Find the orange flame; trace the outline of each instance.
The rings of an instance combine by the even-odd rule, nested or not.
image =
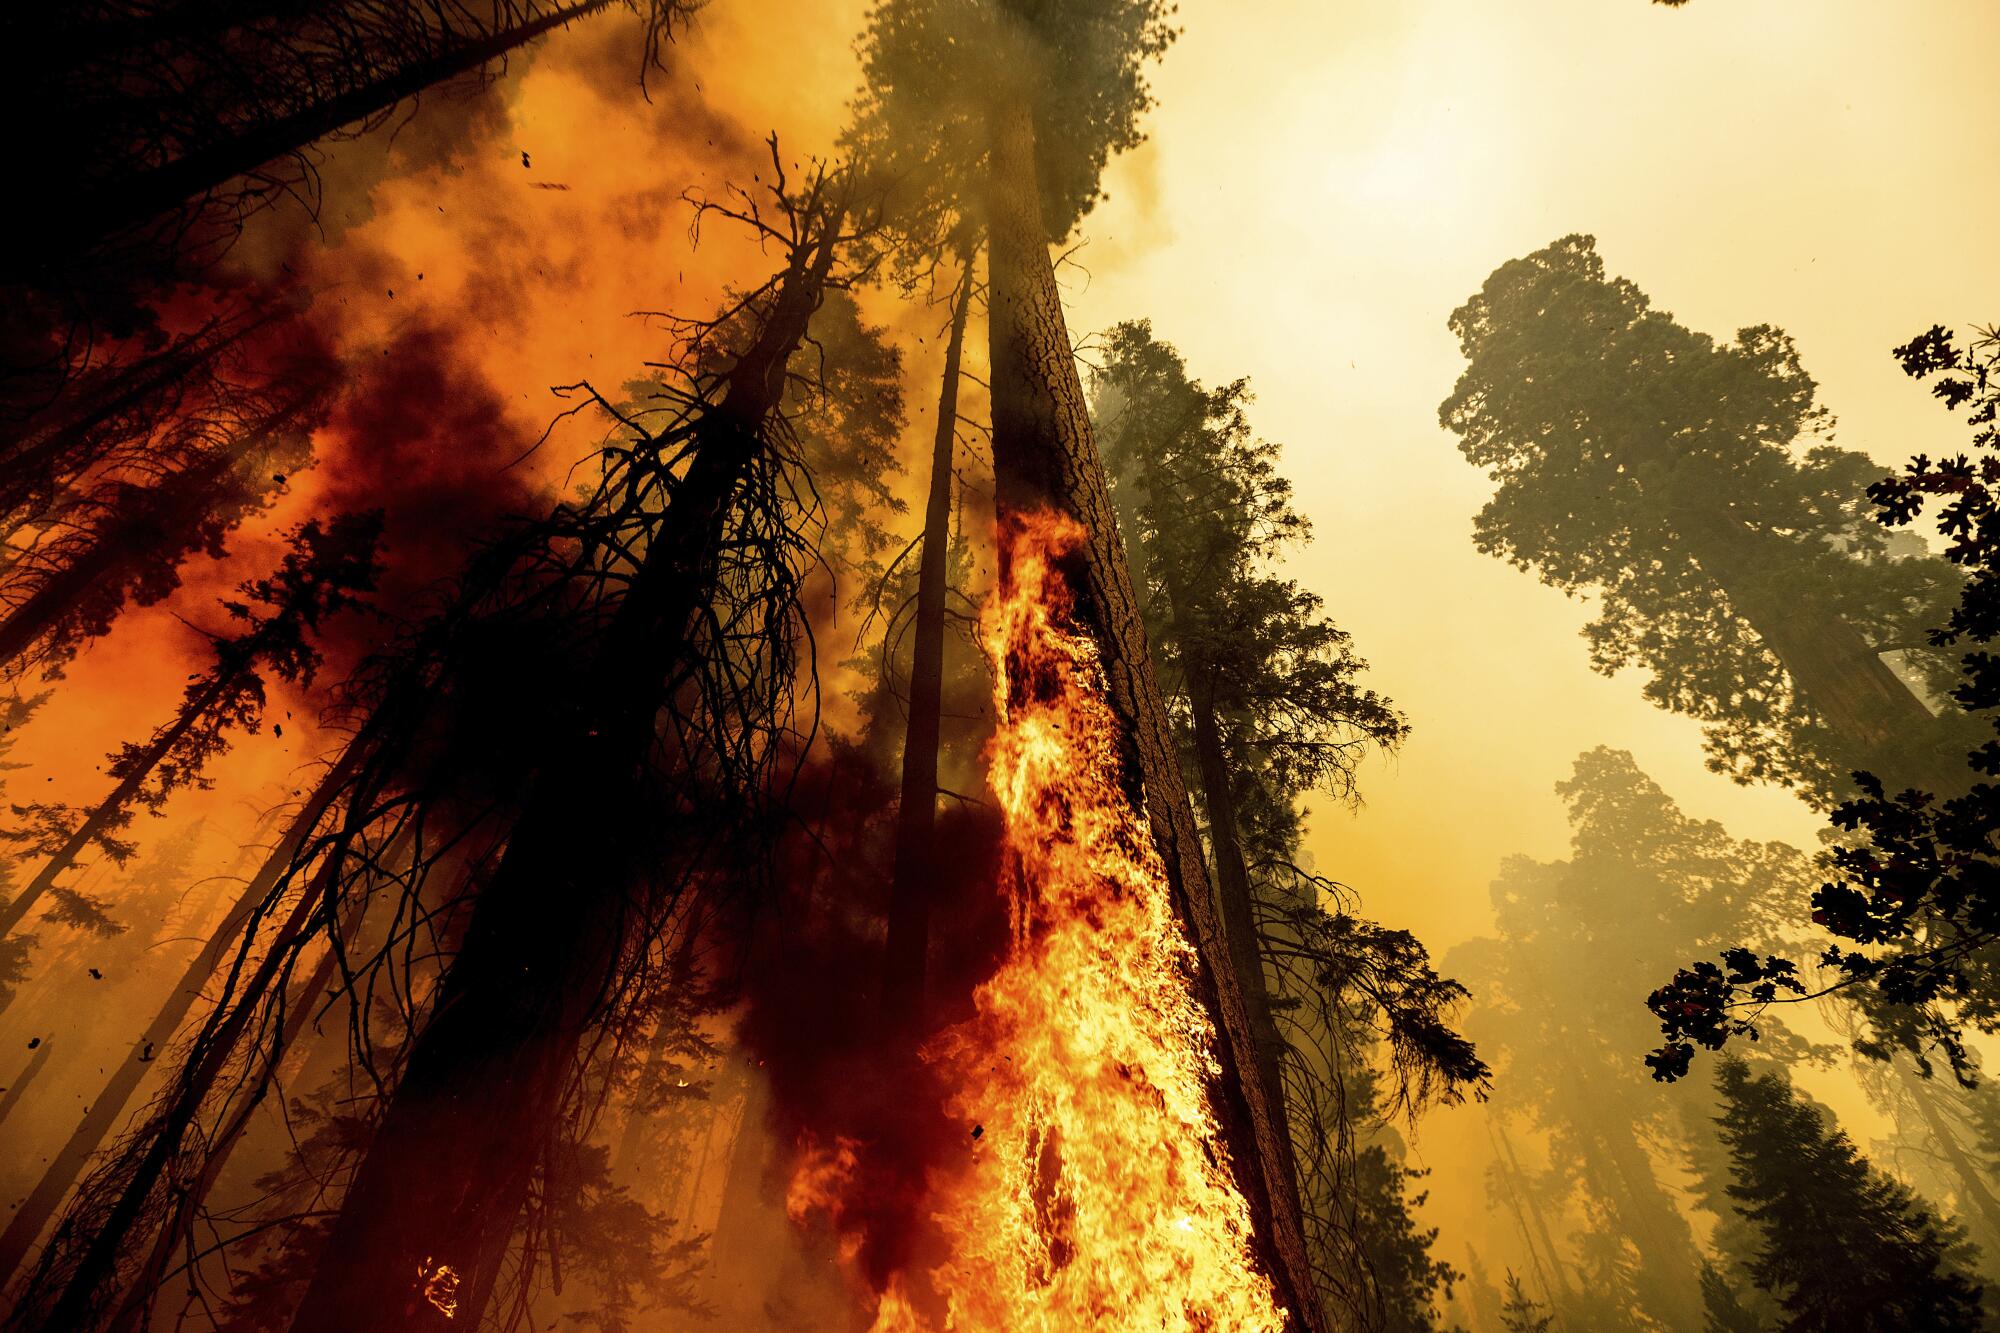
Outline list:
[[[1234,1182],[1209,1099],[1215,1033],[1193,990],[1198,961],[1171,903],[1169,884],[1146,821],[1118,784],[1120,727],[1108,704],[1095,645],[1068,625],[1068,588],[1052,563],[1085,536],[1070,519],[1040,514],[1009,530],[1009,578],[982,614],[982,638],[996,665],[1001,725],[991,753],[991,783],[1006,814],[1015,941],[1009,957],[975,995],[976,1016],[934,1038],[924,1052],[954,1090],[946,1110],[965,1123],[974,1155],[966,1171],[930,1182],[947,1257],[929,1276],[948,1305],[944,1328],[1014,1333],[1036,1330],[1282,1330],[1287,1321],[1252,1252],[1250,1210]],[[877,1306],[874,1333],[920,1333],[929,1326],[894,1284]]]

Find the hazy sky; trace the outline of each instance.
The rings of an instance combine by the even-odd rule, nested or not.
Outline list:
[[[1584,748],[1623,746],[1694,815],[1722,819],[1736,835],[1810,843],[1821,823],[1785,792],[1741,789],[1704,771],[1696,727],[1646,705],[1636,675],[1608,681],[1589,672],[1578,631],[1588,610],[1471,547],[1470,522],[1489,490],[1435,418],[1462,365],[1445,321],[1495,266],[1576,230],[1595,234],[1606,262],[1690,326],[1725,337],[1741,325],[1772,322],[1792,332],[1847,445],[1893,465],[1911,452],[1959,448],[1964,431],[1898,371],[1887,351],[1927,325],[2000,321],[2000,248],[1992,243],[2000,143],[2000,1],[1696,0],[1673,12],[1638,0],[1181,1],[1182,37],[1155,73],[1149,143],[1117,163],[1064,278],[1075,336],[1143,316],[1208,382],[1251,376],[1256,428],[1277,442],[1318,538],[1292,571],[1321,596],[1415,728],[1400,759],[1364,771],[1362,811],[1319,810],[1309,843],[1319,869],[1358,889],[1370,916],[1414,930],[1439,954],[1490,926],[1486,887],[1506,854],[1563,855],[1568,830],[1552,787]],[[611,25],[587,24],[551,43],[505,91],[505,115],[477,116],[428,163],[373,190],[328,191],[330,246],[314,261],[345,311],[347,351],[430,322],[450,326],[529,439],[551,415],[545,386],[595,374],[613,382],[659,351],[659,332],[629,317],[636,306],[698,310],[713,303],[729,249],[687,253],[679,193],[723,161],[748,162],[764,129],[781,130],[789,149],[824,148],[842,123],[865,6],[858,0],[713,0],[651,105],[636,100]],[[104,785],[94,757],[162,717],[182,682],[147,670],[180,607],[201,608],[272,550],[250,532],[232,565],[190,570],[187,594],[130,622],[85,659],[17,756],[50,770],[42,796],[85,800]],[[217,792],[190,805],[239,819],[324,743],[302,723],[225,760]],[[1445,1226],[1473,1225],[1484,1133],[1447,1116],[1423,1140]],[[1463,1235],[1447,1232],[1445,1256],[1463,1262]]]

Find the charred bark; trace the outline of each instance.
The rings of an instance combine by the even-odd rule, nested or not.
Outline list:
[[[967,254],[953,309],[940,393],[920,559],[911,674],[886,936],[883,993],[884,1014],[892,1030],[923,1032],[931,911],[936,894],[936,808],[943,699],[945,619],[952,496],[952,473],[962,349],[971,296],[972,255]]]
[[[1200,996],[1215,1020],[1222,1073],[1213,1096],[1238,1182],[1251,1209],[1257,1247],[1297,1328],[1314,1331],[1323,1326],[1282,1130],[1283,1106],[1274,1105],[1257,1070],[1257,1045],[1211,894],[1203,854],[1180,768],[1178,748],[1153,671],[1139,610],[1056,287],[1035,164],[1035,129],[1026,99],[1016,98],[992,108],[988,193],[991,359],[996,506],[1003,517],[1051,508],[1078,520],[1089,537],[1063,564],[1078,616],[1097,642],[1112,707],[1130,740],[1124,784],[1136,808],[1145,810],[1183,920],[1202,963]]]
[[[687,646],[692,621],[712,594],[717,542],[735,486],[761,450],[784,391],[787,363],[804,334],[833,262],[837,227],[823,214],[816,239],[794,251],[762,329],[694,424],[693,458],[673,489],[671,505],[616,608],[597,662],[597,687],[537,774],[498,867],[479,894],[466,935],[365,1158],[358,1169],[292,1326],[295,1333],[397,1333],[470,1327],[480,1319],[473,1295],[491,1290],[494,1265],[521,1212],[540,1150],[555,1139],[561,1095],[584,1034],[597,1017],[631,917],[632,845],[653,814],[641,795],[660,710]]]

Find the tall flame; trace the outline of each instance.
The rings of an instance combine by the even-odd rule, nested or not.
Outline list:
[[[1103,673],[1092,640],[1070,627],[1068,588],[1052,563],[1084,538],[1080,526],[1064,518],[1042,514],[1010,526],[1008,580],[983,611],[981,633],[996,666],[1001,725],[991,753],[991,782],[1006,816],[1014,945],[998,972],[977,991],[975,1016],[935,1038],[923,1052],[952,1090],[946,1110],[964,1122],[973,1150],[968,1168],[933,1180],[934,1217],[948,1256],[928,1276],[948,1305],[944,1328],[999,1333],[1191,1329],[1254,1333],[1286,1327],[1275,1293],[1253,1258],[1249,1207],[1236,1187],[1209,1099],[1215,1033],[1193,990],[1197,960],[1170,900],[1168,880],[1145,819],[1118,784],[1120,727],[1106,700]],[[916,1333],[931,1327],[894,1285],[876,1310],[875,1333]]]

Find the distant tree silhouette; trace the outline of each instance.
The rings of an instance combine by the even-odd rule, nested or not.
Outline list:
[[[1736,1168],[1730,1195],[1743,1215],[1761,1229],[1764,1243],[1751,1273],[1784,1309],[1783,1333],[1877,1333],[1917,1329],[1948,1333],[1985,1327],[1980,1288],[1961,1267],[1956,1229],[1940,1221],[1903,1186],[1872,1168],[1820,1110],[1800,1099],[1781,1073],[1756,1074],[1733,1058],[1719,1067],[1724,1110],[1718,1123]]]
[[[1958,664],[1929,639],[1963,582],[1947,563],[1874,524],[1867,489],[1880,472],[1865,456],[1812,441],[1828,424],[1789,336],[1768,326],[1745,329],[1723,344],[1679,325],[1627,280],[1608,277],[1592,237],[1571,236],[1499,268],[1451,321],[1469,365],[1439,413],[1467,456],[1498,483],[1475,525],[1476,544],[1571,594],[1596,593],[1600,610],[1585,632],[1595,669],[1647,668],[1647,698],[1703,722],[1711,766],[1740,780],[1783,781],[1821,807],[1852,793],[1851,771],[1867,767],[1890,783],[1957,792],[1966,786],[1967,721],[1955,709],[1935,718],[1924,696],[1943,696]],[[1887,659],[1901,653],[1914,686]]]
[[[1527,1296],[1517,1276],[1509,1270],[1506,1276],[1507,1299],[1501,1309],[1501,1323],[1508,1333],[1548,1333],[1554,1322],[1554,1316],[1543,1313],[1544,1307]]]
[[[1783,885],[1802,890],[1814,874],[1810,859],[1791,848],[1734,839],[1717,823],[1691,818],[1623,752],[1601,747],[1578,757],[1572,777],[1556,788],[1571,812],[1572,852],[1552,864],[1512,857],[1491,889],[1498,934],[1461,945],[1444,960],[1480,1000],[1466,1020],[1470,1033],[1499,1068],[1501,1094],[1548,1131],[1565,1190],[1576,1189],[1605,1247],[1588,1256],[1582,1284],[1597,1303],[1619,1304],[1689,1327],[1699,1323],[1698,1275],[1701,1259],[1692,1230],[1663,1181],[1649,1142],[1713,1157],[1712,1127],[1686,1120],[1684,1102],[1629,1078],[1634,1052],[1645,1048],[1648,1020],[1633,991],[1649,960],[1662,967],[1692,940],[1762,938],[1779,920]],[[1613,1328],[1613,1313],[1602,1309],[1584,1323]]]
[[[92,844],[121,863],[132,850],[119,836],[139,806],[157,813],[176,790],[204,785],[206,764],[228,748],[230,731],[258,729],[266,700],[267,674],[292,683],[310,682],[322,661],[314,636],[324,620],[352,606],[374,586],[381,519],[378,513],[307,522],[292,532],[291,549],[273,574],[241,585],[241,599],[222,604],[237,632],[211,635],[215,664],[189,682],[178,714],[145,741],[129,743],[113,755],[107,771],[117,785],[86,813],[46,804],[12,807],[28,823],[5,836],[46,858],[32,881],[0,910],[0,930],[11,935],[45,895],[56,899],[58,920],[89,929],[117,929],[98,904],[55,883]]]
[[[1861,1006],[1874,1028],[1864,1051],[1908,1050],[1928,1075],[1931,1055],[1941,1055],[1958,1077],[1969,1080],[1973,1066],[1964,1033],[2000,1031],[2000,861],[1993,850],[2000,827],[2000,743],[1989,739],[1969,752],[1974,783],[1897,789],[1892,774],[1858,773],[1859,793],[1833,809],[1832,877],[1811,897],[1811,922],[1835,938],[1820,957],[1831,978],[1823,989],[1842,991]],[[1962,680],[1952,692],[1956,702],[1989,725],[2000,726],[2000,660],[1986,647],[2000,631],[2000,351],[2000,337],[1984,330],[1962,346],[1940,325],[1895,350],[1907,375],[1926,381],[1948,410],[1965,409],[1974,451],[1936,460],[1918,454],[1900,474],[1877,481],[1868,491],[1885,525],[1908,525],[1934,500],[1948,558],[1967,573],[1957,605],[1933,622],[1929,638],[1941,648],[1962,649]],[[1742,941],[1713,960],[1682,969],[1649,999],[1665,1040],[1649,1060],[1659,1078],[1683,1075],[1698,1045],[1718,1050],[1730,1038],[1754,1032],[1756,1013],[1775,1000],[1800,997],[1808,989],[1794,962]]]
[[[304,386],[254,418],[213,422],[214,439],[196,453],[141,459],[73,492],[62,516],[37,533],[0,575],[0,673],[58,670],[90,640],[106,632],[125,606],[155,604],[179,588],[181,563],[196,553],[221,556],[228,533],[261,504],[284,476],[309,461],[311,435],[323,397],[318,389]]]
[[[1753,1311],[1746,1307],[1738,1293],[1725,1276],[1714,1265],[1704,1263],[1701,1274],[1701,1291],[1704,1309],[1703,1333],[1765,1333],[1766,1325]]]

